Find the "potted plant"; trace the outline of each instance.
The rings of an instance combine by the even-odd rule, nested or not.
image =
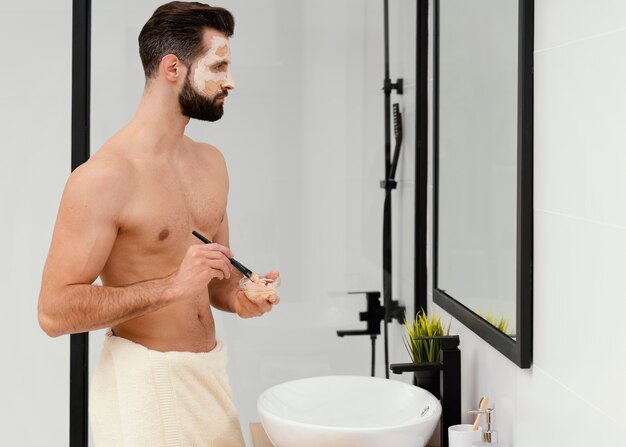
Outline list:
[[[451,322],[444,328],[440,318],[433,314],[429,319],[425,312],[422,308],[415,316],[414,321],[408,321],[406,315],[404,323],[406,331],[403,340],[406,348],[414,364],[429,364],[438,365],[440,361],[441,342],[436,337],[448,336]],[[433,368],[415,372],[416,385],[427,390],[432,393],[435,397],[440,398],[440,369]]]

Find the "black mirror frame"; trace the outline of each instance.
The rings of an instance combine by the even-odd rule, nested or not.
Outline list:
[[[517,217],[516,290],[516,339],[511,338],[499,330],[451,296],[437,288],[438,238],[439,127],[439,23],[440,0],[434,0],[434,70],[433,97],[434,101],[433,116],[434,195],[433,220],[433,301],[478,335],[521,368],[530,368],[532,361],[533,327],[533,64],[534,42],[534,0],[518,0],[519,9],[518,24],[518,108],[517,143]]]

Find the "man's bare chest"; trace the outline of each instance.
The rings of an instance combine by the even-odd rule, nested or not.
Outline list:
[[[187,175],[175,174],[168,172],[146,172],[139,179],[120,216],[118,234],[111,259],[120,265],[136,264],[139,259],[151,258],[152,262],[167,264],[177,262],[191,244],[199,242],[190,234],[193,229],[211,237],[215,235],[225,215],[227,199],[227,188],[226,179],[221,175],[209,172],[205,175],[193,169]]]

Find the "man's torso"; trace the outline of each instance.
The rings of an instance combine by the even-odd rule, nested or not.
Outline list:
[[[123,157],[132,165],[129,192],[118,219],[118,235],[100,277],[104,286],[124,286],[143,281],[165,277],[175,272],[190,245],[200,243],[191,233],[194,229],[212,239],[225,215],[228,184],[227,176],[222,157],[216,149],[185,139],[181,149],[166,157],[127,156],[122,150],[125,143],[118,138],[101,149],[95,156],[110,157]],[[201,294],[182,300],[151,313],[125,322],[112,328],[114,334],[159,351],[182,351],[203,352],[210,351],[215,345],[215,330],[207,288]]]

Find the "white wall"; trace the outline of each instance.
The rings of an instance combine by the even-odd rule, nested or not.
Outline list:
[[[262,390],[281,381],[319,374],[370,374],[370,340],[366,337],[337,339],[335,330],[363,328],[357,314],[365,308],[365,298],[346,296],[348,290],[381,290],[381,247],[383,190],[377,185],[383,177],[383,59],[382,2],[265,0],[256,2],[234,0],[220,2],[236,14],[237,28],[233,43],[233,72],[239,88],[230,95],[224,118],[215,124],[191,123],[190,135],[221,148],[229,165],[231,184],[229,208],[232,245],[237,257],[256,270],[279,268],[283,275],[282,304],[263,319],[245,320],[217,312],[218,333],[229,344],[231,381],[246,434],[248,422],[258,420],[254,403]],[[0,30],[7,66],[0,75],[1,129],[0,174],[3,214],[0,226],[4,244],[0,273],[3,286],[0,346],[7,359],[0,371],[1,394],[0,419],[3,446],[65,446],[69,438],[69,336],[50,340],[37,326],[36,307],[41,275],[62,190],[70,170],[71,2],[38,0],[27,4],[0,3]],[[161,1],[93,0],[92,58],[92,152],[132,116],[142,91],[143,77],[136,46],[138,31]],[[394,294],[412,312],[413,293],[415,26],[415,2],[391,1],[392,77],[406,79],[406,95],[397,98],[404,113],[405,141],[397,177],[400,185],[394,193]],[[392,325],[390,358],[393,363],[409,360],[400,340],[401,327]],[[91,333],[91,371],[99,354],[103,332]],[[377,376],[384,376],[382,336],[377,344]],[[271,201],[269,206],[253,205],[260,197]],[[306,281],[309,272],[323,281]],[[260,165],[265,171],[263,178],[255,173]],[[407,375],[393,379],[411,381]]]
[[[496,423],[501,439],[517,447],[570,447],[598,445],[614,446],[623,445],[623,431],[626,426],[626,411],[623,403],[626,398],[626,331],[625,327],[626,263],[626,178],[623,173],[626,162],[626,90],[623,83],[626,78],[626,5],[623,1],[537,0],[535,6],[534,205],[535,209],[534,276],[534,363],[530,370],[521,370],[471,332],[455,322],[452,329],[460,334],[463,366],[463,409],[468,410],[476,406],[481,395],[489,395],[496,407]],[[432,197],[432,175],[429,190]],[[436,312],[445,313],[434,305]]]
[[[0,2],[0,37],[5,68],[0,73],[0,188],[2,253],[0,257],[0,351],[3,357],[0,369],[0,444],[8,446],[67,446],[69,417],[69,338],[53,341],[40,330],[37,320],[37,303],[41,274],[60,197],[70,166],[71,44],[71,2],[36,0],[28,3]]]

